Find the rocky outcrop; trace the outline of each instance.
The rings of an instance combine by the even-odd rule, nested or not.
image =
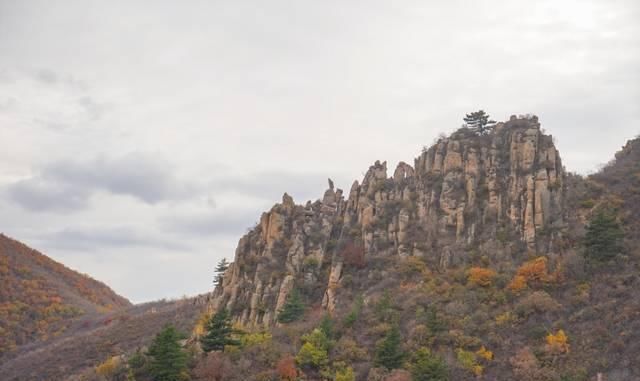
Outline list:
[[[214,308],[228,307],[237,321],[247,326],[269,326],[274,324],[279,310],[294,287],[303,288],[309,300],[315,300],[330,312],[335,309],[343,270],[359,260],[361,254],[365,259],[377,256],[421,256],[436,267],[443,268],[464,264],[468,246],[473,245],[488,258],[527,252],[548,253],[554,246],[553,241],[559,238],[563,227],[564,179],[565,175],[558,152],[551,137],[542,133],[537,118],[512,117],[509,121],[497,124],[493,132],[480,136],[464,128],[439,141],[416,158],[413,166],[400,162],[390,178],[387,174],[387,163],[376,161],[367,171],[362,182],[353,182],[347,200],[331,181],[321,200],[297,206],[286,193],[282,202],[263,215],[258,225],[239,241],[234,262],[226,272],[221,286],[214,293]],[[483,243],[496,241],[499,236],[502,243],[500,249]]]

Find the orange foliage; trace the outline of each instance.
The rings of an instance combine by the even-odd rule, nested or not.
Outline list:
[[[556,280],[560,280],[560,277],[557,273],[556,276],[552,276],[548,273],[547,264],[547,257],[539,257],[522,264],[517,271],[516,275],[512,280],[507,287],[510,290],[514,292],[518,292],[524,289],[532,283],[549,282]]]
[[[517,293],[526,288],[527,286],[526,278],[525,277],[520,275],[516,275],[511,281],[508,285],[507,288],[512,291]]]
[[[279,360],[276,367],[277,374],[279,375],[281,381],[292,381],[296,380],[298,373],[295,362],[295,360],[291,355],[287,355]]]
[[[528,261],[521,265],[517,272],[517,275],[522,276],[529,282],[534,281],[538,281],[545,282],[549,280],[549,275],[547,269],[547,257],[539,257],[532,260]]]
[[[487,349],[483,346],[475,353],[478,355],[478,356],[488,361],[489,361],[493,360],[494,356],[493,352]]]
[[[558,330],[556,334],[550,333],[546,336],[546,340],[547,344],[546,348],[549,352],[556,353],[568,353],[569,351],[568,337],[566,335],[563,330]]]
[[[496,275],[495,271],[491,269],[479,267],[472,267],[468,273],[468,281],[478,286],[487,287],[491,286]]]
[[[120,306],[128,305],[127,301],[115,294],[104,285],[86,276],[73,271],[19,242],[0,234],[0,355],[30,341],[47,338],[59,334],[68,326],[72,318],[83,313],[79,305],[75,305],[67,295],[74,294],[79,297],[83,297],[90,303],[82,303],[83,307],[94,303],[98,305],[114,304]]]

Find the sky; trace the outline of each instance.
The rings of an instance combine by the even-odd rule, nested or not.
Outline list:
[[[319,198],[327,187],[327,177],[346,190],[376,160],[388,160],[390,173],[399,161],[413,162],[423,146],[460,127],[464,113],[484,108],[497,120],[507,120],[511,114],[538,114],[543,128],[554,136],[567,170],[587,174],[608,161],[624,142],[640,134],[640,4],[637,0],[443,1],[317,1],[299,0],[241,1],[0,1],[0,230],[78,271],[89,274],[135,302],[197,294],[210,290],[215,265],[222,257],[233,260],[236,242],[287,191],[299,203]]]

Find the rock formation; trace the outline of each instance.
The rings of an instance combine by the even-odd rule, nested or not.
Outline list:
[[[542,133],[536,117],[512,117],[509,121],[497,124],[492,133],[479,136],[464,128],[439,141],[416,158],[413,167],[403,162],[399,163],[391,178],[387,175],[387,163],[377,161],[370,167],[361,183],[354,182],[346,199],[331,181],[321,200],[297,206],[291,197],[285,194],[281,203],[262,215],[259,225],[240,239],[233,262],[226,272],[222,284],[213,293],[213,308],[228,307],[237,322],[248,327],[270,326],[276,324],[277,314],[293,287],[308,288],[307,294],[332,313],[340,296],[341,273],[348,256],[361,251],[365,259],[380,256],[420,256],[440,269],[463,264],[471,245],[490,260],[526,252],[552,254],[564,223],[563,209],[565,172],[551,136]],[[509,243],[498,248],[494,244],[497,238]]]

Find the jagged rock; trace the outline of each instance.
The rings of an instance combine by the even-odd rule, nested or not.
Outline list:
[[[513,254],[517,247],[547,255],[558,235],[539,234],[551,227],[562,226],[565,175],[559,155],[550,136],[543,135],[537,119],[512,117],[509,121],[497,124],[492,134],[477,136],[468,130],[461,130],[426,149],[415,159],[413,167],[401,161],[391,177],[387,178],[387,162],[376,161],[367,171],[361,183],[354,181],[346,199],[330,178],[321,200],[298,207],[286,193],[281,202],[263,215],[258,226],[239,241],[235,260],[224,275],[222,285],[214,291],[212,306],[228,306],[237,322],[250,326],[273,325],[278,312],[292,288],[303,286],[331,313],[336,308],[344,264],[339,252],[346,242],[364,248],[364,256],[421,256],[435,268],[445,269],[465,263],[465,246],[473,244],[480,254],[492,259]],[[496,231],[508,229],[511,237],[519,237],[521,245],[496,243]]]

